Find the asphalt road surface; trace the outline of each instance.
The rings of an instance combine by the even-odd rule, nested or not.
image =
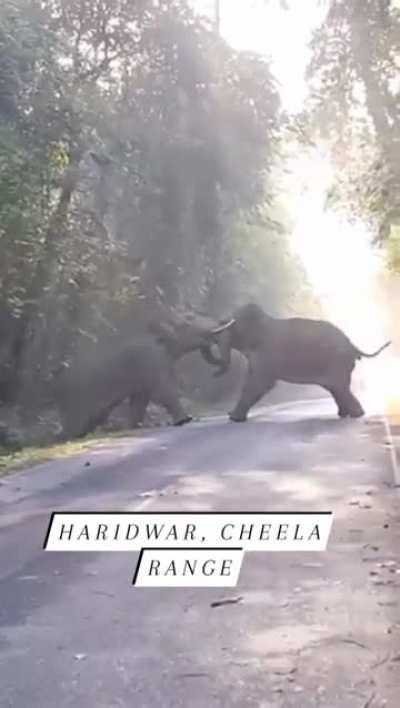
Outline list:
[[[258,707],[397,708],[400,703],[400,509],[389,445],[381,419],[337,420],[331,400],[314,400],[258,410],[246,424],[237,425],[218,418],[178,429],[149,430],[64,461],[54,462],[2,479],[0,487],[0,708],[226,708]],[[56,510],[183,510],[246,511],[333,510],[335,517],[328,549],[325,553],[246,553],[237,588],[215,589],[134,588],[131,584],[137,553],[47,553],[41,550],[51,511]],[[212,607],[214,600],[240,598],[239,602]]]

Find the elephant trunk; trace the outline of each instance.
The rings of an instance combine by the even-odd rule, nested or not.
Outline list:
[[[216,358],[210,348],[207,354],[202,350],[202,354],[208,363],[218,366],[218,370],[215,374],[215,376],[220,376],[226,373],[229,369],[231,361],[231,345],[232,335],[230,329],[224,329],[221,333],[215,336],[217,346],[220,357]]]
[[[203,346],[200,350],[202,356],[207,363],[211,365],[220,367],[222,365],[222,361],[220,357],[215,356],[211,345]]]

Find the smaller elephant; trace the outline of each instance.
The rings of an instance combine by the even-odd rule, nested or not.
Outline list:
[[[211,349],[202,353],[207,362],[220,367],[215,375],[221,375],[229,369],[232,349],[236,349],[248,359],[248,373],[238,403],[229,415],[233,422],[245,421],[249,411],[279,380],[297,384],[316,384],[329,391],[338,406],[338,416],[358,418],[364,414],[362,406],[350,389],[352,372],[356,361],[364,357],[375,357],[391,343],[386,343],[375,352],[368,355],[357,348],[339,328],[326,321],[301,318],[280,319],[269,316],[257,305],[251,303],[238,308],[231,319],[220,324],[213,332],[217,340],[221,359],[215,357]]]
[[[131,426],[135,427],[142,422],[148,405],[150,401],[160,404],[167,410],[176,426],[180,426],[192,421],[192,417],[184,410],[179,397],[179,388],[175,372],[175,364],[178,359],[191,351],[200,350],[206,358],[212,355],[210,350],[212,335],[191,323],[184,323],[174,327],[165,324],[156,326],[154,334],[148,335],[124,348],[101,365],[75,376],[73,372],[59,389],[58,402],[64,438],[77,438],[85,436],[106,421],[112,410],[125,399],[129,397]]]

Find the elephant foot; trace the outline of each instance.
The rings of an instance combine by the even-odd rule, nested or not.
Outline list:
[[[184,418],[177,421],[174,421],[174,426],[178,427],[189,423],[193,421],[193,417],[188,415],[189,416],[184,417]]]
[[[349,417],[354,419],[362,417],[365,413],[363,409],[360,404],[355,405],[346,409],[339,409],[338,412],[339,417],[343,419]]]
[[[360,407],[360,408],[355,409],[350,412],[350,417],[355,419],[358,418],[363,417],[365,413],[361,406]]]
[[[338,416],[342,419],[346,418],[350,416],[350,414],[347,410],[343,409],[339,409],[338,412]]]
[[[233,422],[239,423],[240,422],[246,422],[247,418],[247,416],[245,415],[237,415],[233,413],[229,413],[229,419]]]

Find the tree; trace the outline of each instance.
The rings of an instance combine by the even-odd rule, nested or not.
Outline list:
[[[3,256],[0,269],[0,400],[38,407],[53,402],[56,375],[84,355],[95,359],[100,349],[111,349],[145,329],[149,320],[169,308],[189,305],[217,316],[238,293],[283,300],[291,288],[280,285],[296,277],[283,238],[278,235],[270,213],[274,196],[272,170],[280,154],[281,117],[278,92],[268,62],[255,55],[233,51],[215,31],[213,23],[195,15],[185,0],[164,2],[120,0],[5,0],[0,9],[0,245]]]
[[[400,57],[400,11],[397,5],[389,0],[330,0],[325,21],[315,34],[312,44],[313,58],[308,71],[312,92],[310,108],[313,125],[319,136],[331,145],[338,169],[337,187],[330,196],[333,201],[370,223],[380,241],[387,239],[392,226],[400,222],[399,188],[400,184],[400,126],[398,73]]]

